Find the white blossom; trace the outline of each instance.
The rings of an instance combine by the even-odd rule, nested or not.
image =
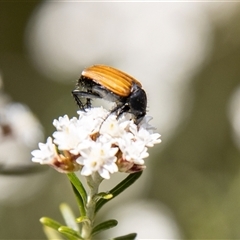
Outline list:
[[[161,135],[158,133],[153,132],[153,128],[150,129],[152,130],[148,130],[146,127],[145,129],[143,124],[141,127],[140,125],[139,130],[136,125],[131,125],[130,130],[134,135],[136,139],[136,140],[143,141],[146,147],[151,147],[155,146],[153,145],[161,142],[160,137]]]
[[[149,155],[147,150],[154,145],[161,142],[159,134],[155,132],[155,128],[148,124],[152,117],[145,116],[141,122],[137,125],[132,118],[132,114],[124,113],[119,116],[115,113],[112,113],[100,107],[101,108],[92,108],[85,111],[78,111],[79,117],[70,118],[66,115],[52,122],[56,129],[53,135],[53,140],[49,137],[46,144],[40,143],[39,146],[40,150],[36,150],[32,152],[34,162],[50,164],[59,171],[64,172],[80,170],[82,176],[89,176],[97,172],[103,179],[109,179],[111,175],[116,172],[131,172],[142,171],[145,167],[145,160]]]
[[[153,117],[149,116],[146,115],[139,124],[139,128],[143,128],[145,129],[150,133],[154,133],[156,130],[157,129],[150,124],[148,123],[153,119],[151,118]]]
[[[98,132],[101,125],[107,117],[107,115],[110,113],[105,109],[104,109],[101,107],[97,108],[86,109],[85,111],[78,111],[79,117],[79,121],[81,126],[90,134],[92,134]]]
[[[103,122],[100,130],[100,134],[105,135],[111,136],[109,137],[113,139],[120,138],[125,134],[127,128],[130,123],[130,121],[126,119],[123,121],[122,122],[117,119],[117,115],[114,115],[112,114]]]
[[[147,149],[145,146],[144,142],[140,141],[136,141],[133,139],[131,134],[125,134],[123,138],[119,140],[119,147],[123,155],[123,159],[124,159],[135,164],[143,165],[144,163],[143,157],[144,158],[148,157]]]
[[[112,148],[111,143],[103,143],[99,141],[90,141],[89,144],[88,148],[79,150],[81,155],[76,161],[83,166],[81,173],[83,175],[88,176],[95,172],[99,173],[102,178],[109,179],[110,177],[110,173],[118,172],[118,168],[115,162],[116,162],[117,158],[115,155],[117,153],[118,149],[119,148],[113,147]]]
[[[64,118],[60,117],[59,120],[54,120],[53,122],[54,126],[58,129],[53,134],[54,139],[54,143],[58,145],[58,149],[61,150],[67,150],[76,155],[78,154],[77,147],[78,149],[79,144],[83,143],[88,140],[90,139],[89,133],[87,128],[76,118],[71,119],[69,120],[68,116],[65,115]]]
[[[67,127],[71,124],[73,124],[77,125],[77,119],[78,118],[74,117],[70,120],[68,116],[66,115],[62,116],[64,117],[59,117],[59,119],[58,120],[54,119],[53,123],[53,127],[54,125],[57,131],[62,131],[67,128],[69,128]]]
[[[33,155],[32,161],[34,162],[37,162],[41,164],[47,164],[52,163],[54,159],[58,156],[56,149],[56,146],[54,145],[51,137],[48,137],[47,142],[45,143],[39,143],[39,149],[41,150],[35,150],[30,153]]]

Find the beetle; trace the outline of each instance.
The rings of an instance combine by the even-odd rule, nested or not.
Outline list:
[[[105,65],[93,65],[83,70],[79,79],[77,82],[76,89],[71,92],[78,105],[80,109],[84,110],[91,107],[91,99],[104,99],[108,101],[116,103],[116,107],[110,111],[111,113],[116,112],[118,116],[126,112],[133,114],[136,123],[138,124],[146,114],[147,98],[146,94],[142,87],[141,83],[134,78],[127,74],[115,68]],[[84,99],[87,101],[85,103],[80,99]]]

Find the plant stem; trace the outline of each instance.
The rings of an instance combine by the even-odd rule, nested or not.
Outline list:
[[[96,195],[98,194],[99,186],[103,179],[102,179],[98,173],[95,173],[94,175],[86,177],[88,186],[89,186],[89,190],[87,198],[86,211],[86,216],[88,220],[84,222],[83,221],[82,235],[83,239],[86,240],[91,240],[91,233],[94,226],[95,215],[96,201]]]

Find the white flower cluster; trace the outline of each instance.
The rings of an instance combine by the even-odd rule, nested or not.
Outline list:
[[[49,137],[46,144],[40,143],[39,146],[40,150],[34,150],[32,153],[33,156],[32,161],[51,165],[61,172],[68,172],[81,170],[81,175],[88,176],[96,172],[103,178],[109,179],[111,174],[115,172],[132,172],[141,171],[144,167],[144,158],[148,157],[147,148],[161,142],[160,138],[160,134],[156,133],[154,128],[148,123],[152,118],[146,115],[137,126],[131,118],[131,114],[125,113],[118,117],[115,113],[111,114],[106,110],[102,108],[92,108],[85,111],[78,111],[79,118],[74,117],[71,119],[66,115],[52,122],[56,129],[53,135],[53,139]]]

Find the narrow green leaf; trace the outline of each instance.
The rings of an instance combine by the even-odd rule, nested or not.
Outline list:
[[[54,229],[57,230],[58,230],[58,228],[62,226],[62,224],[50,218],[46,217],[42,217],[41,219],[40,217],[40,222],[44,225]]]
[[[64,203],[63,202],[60,206],[60,210],[64,219],[65,222],[67,226],[73,229],[74,230],[79,232],[80,230],[78,225],[76,221],[76,218],[72,210],[69,206],[68,204]]]
[[[109,194],[112,194],[112,198],[108,199],[102,199],[104,198],[99,199],[99,200],[96,205],[95,213],[98,212],[103,205],[114,198],[121,193],[126,189],[129,187],[141,176],[142,172],[143,171],[135,173],[130,174],[121,182],[117,185],[111,190],[110,189]]]
[[[74,230],[66,226],[62,226],[58,228],[58,231],[68,237],[68,239],[74,240],[78,239],[82,239],[82,238],[77,231]]]
[[[64,236],[62,235],[64,234],[62,234],[57,231],[56,230],[44,225],[43,228],[43,230],[48,240],[54,240],[52,239],[61,240],[65,240]]]
[[[91,224],[91,222],[88,217],[84,216],[85,217],[80,217],[76,219],[77,224],[78,223],[87,222],[89,224]]]
[[[111,219],[112,220],[108,220],[99,224],[93,228],[92,232],[92,236],[93,236],[101,232],[102,231],[115,227],[118,223],[117,220]]]
[[[113,197],[112,194],[110,194],[105,192],[101,192],[97,194],[94,198],[94,200],[98,201],[98,200],[102,198],[105,199],[109,199]]]
[[[76,173],[68,173],[67,175],[72,184],[73,184],[78,191],[82,198],[84,203],[86,203],[87,199],[87,194],[85,189],[83,185],[79,179],[75,174]]]
[[[112,240],[134,240],[136,238],[137,234],[135,233],[132,233],[122,236],[111,239]]]
[[[81,216],[85,216],[86,214],[86,212],[84,204],[81,196],[78,191],[72,183],[71,184],[73,189],[78,205],[78,206],[80,213]]]
[[[109,194],[107,194],[101,198],[106,199],[108,199],[106,200],[113,198],[113,195],[108,193]]]
[[[85,207],[87,200],[87,194],[85,189],[81,182],[78,178],[74,173],[68,173],[67,175],[69,179],[71,182],[75,195],[77,199],[78,204],[81,215],[81,216],[85,216],[86,212],[85,211]]]

